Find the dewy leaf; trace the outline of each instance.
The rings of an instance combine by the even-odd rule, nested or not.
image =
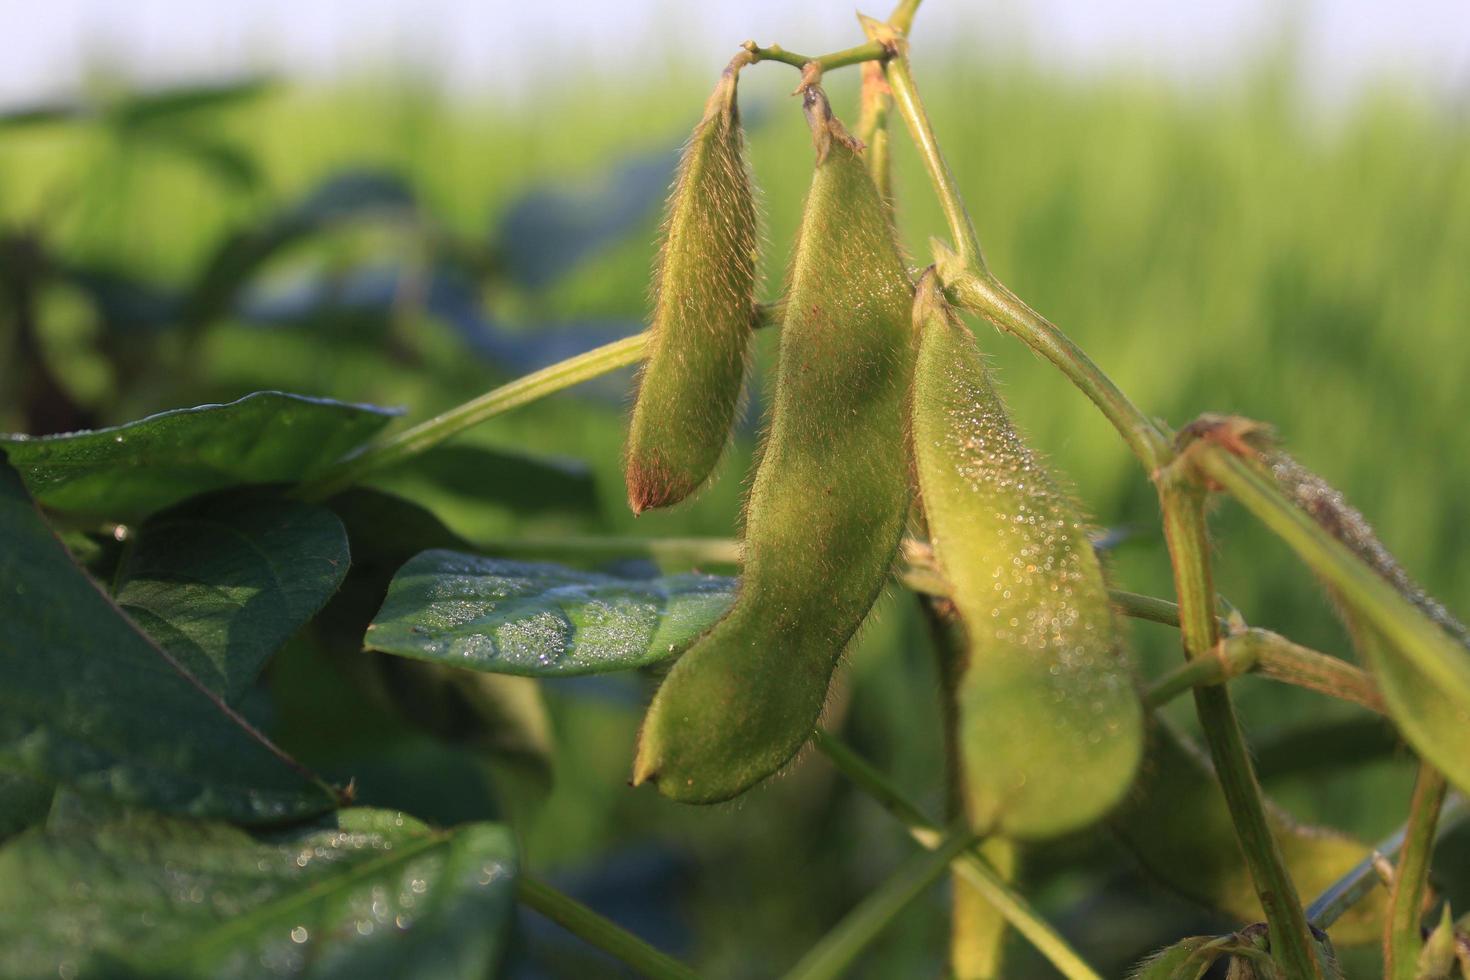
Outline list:
[[[633,781],[656,781],[660,793],[685,802],[713,802],[731,798],[783,767],[808,739],[822,709],[836,663],[884,586],[910,506],[909,479],[903,444],[905,402],[914,360],[910,321],[912,289],[878,193],[852,139],[832,116],[823,92],[813,85],[804,100],[819,156],[793,257],[771,422],[748,500],[740,597],[733,609],[677,662],[656,695],[643,724]]]
[[[176,812],[256,823],[286,821],[326,811],[336,803],[328,789],[295,768],[147,638],[73,562],[29,499],[14,469],[0,465],[0,634],[0,768],[23,770],[84,792]]]
[[[1202,751],[1164,721],[1156,719],[1140,777],[1131,794],[1110,820],[1115,833],[1148,871],[1180,894],[1245,922],[1259,921],[1263,916],[1249,872],[1239,849],[1232,819],[1212,767]],[[1318,894],[1363,860],[1371,847],[1330,828],[1300,825],[1268,800],[1267,818],[1292,877],[1303,894]],[[1330,929],[1338,945],[1374,941],[1380,937],[1386,893],[1380,890],[1345,913]]]
[[[630,506],[635,513],[676,503],[693,493],[711,474],[730,436],[742,385],[748,344],[752,333],[757,251],[756,212],[736,100],[737,70],[733,63],[723,74],[684,153],[666,221],[665,237],[655,281],[655,304],[646,359],[640,377],[626,455],[626,481]]]
[[[915,472],[936,559],[951,587],[950,598],[966,654],[954,686],[956,737],[967,814],[976,830],[1021,839],[1038,839],[1068,832],[1097,820],[1118,803],[1133,781],[1144,743],[1143,713],[1099,562],[1077,508],[1016,431],[994,389],[974,337],[947,307],[932,270],[919,284],[913,319],[920,336],[913,394],[911,425]]]
[[[732,601],[733,585],[729,578],[689,573],[650,579],[636,579],[575,570],[553,564],[504,560],[433,549],[410,560],[395,576],[383,606],[364,638],[368,649],[480,671],[535,676],[567,676],[632,669],[677,655],[726,611]]]
[[[50,509],[117,519],[137,518],[197,494],[233,485],[297,481],[313,475],[381,430],[396,413],[387,409],[275,392],[258,392],[230,403],[169,411],[111,428],[39,437],[0,435],[0,445],[37,501]]]
[[[208,688],[233,703],[254,681],[271,656],[326,603],[341,582],[349,566],[348,542],[341,521],[325,507],[248,492],[230,492],[198,498],[154,516],[137,529],[135,543],[126,552],[115,577],[115,599],[124,611]]]
[[[470,824],[439,832],[391,811],[347,810],[336,816],[336,826],[259,839],[229,825],[190,821],[139,812],[74,814],[27,833],[0,851],[0,972],[14,980],[78,976],[249,978],[259,976],[445,978],[493,976],[507,941],[518,861],[510,831],[495,824]]]

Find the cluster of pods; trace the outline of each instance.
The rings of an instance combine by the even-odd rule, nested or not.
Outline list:
[[[932,269],[913,279],[902,257],[890,216],[856,141],[833,115],[823,90],[813,82],[801,92],[816,148],[816,164],[786,282],[774,395],[746,504],[739,595],[729,612],[686,650],[662,682],[643,723],[633,778],[679,801],[706,803],[730,799],[781,769],[801,749],[819,719],[835,667],[889,579],[906,531],[929,544],[948,599],[936,602],[937,620],[961,651],[945,683],[965,812],[976,830],[1025,840],[1054,836],[1094,821],[1121,799],[1135,778],[1145,739],[1144,715],[1101,569],[1077,506],[1013,427],[973,336],[953,312]],[[685,152],[670,204],[657,276],[650,345],[632,418],[625,466],[629,501],[635,512],[679,503],[709,479],[729,438],[744,380],[756,308],[758,241],[755,206],[736,100],[737,69],[724,73]]]

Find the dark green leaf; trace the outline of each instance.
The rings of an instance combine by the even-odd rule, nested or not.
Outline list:
[[[487,558],[446,550],[430,550],[412,559],[395,576],[384,605],[365,636],[367,648],[480,671],[538,676],[566,676],[622,670],[644,666],[677,655],[724,613],[735,596],[733,579],[690,573],[651,579],[635,579],[570,569],[559,565]]]
[[[208,495],[156,515],[141,526],[116,575],[115,599],[125,612],[206,686],[232,703],[251,685],[269,658],[328,601],[348,571],[349,555],[346,533],[336,515],[324,507],[246,492]]]
[[[298,818],[328,810],[336,802],[328,789],[291,766],[133,624],[75,564],[41,518],[13,468],[0,466],[0,592],[0,768],[20,769],[82,791],[172,811],[260,823]]]
[[[234,105],[259,97],[276,86],[275,79],[261,76],[204,84],[179,85],[130,95],[107,106],[107,115],[116,124],[126,127],[150,124],[183,122],[185,117]]]
[[[517,859],[510,832],[495,824],[471,824],[440,833],[392,811],[350,810],[339,814],[333,827],[260,839],[227,825],[189,821],[136,812],[59,814],[0,851],[0,974],[15,980],[59,976],[214,977],[262,976],[444,978],[492,976],[504,947],[513,906]]]
[[[0,842],[43,820],[50,808],[55,788],[49,781],[18,772],[0,771]]]
[[[298,201],[285,208],[260,225],[235,232],[226,237],[201,270],[186,305],[185,320],[198,325],[226,313],[253,274],[270,258],[303,238],[346,221],[385,216],[401,217],[412,214],[415,204],[413,189],[395,174],[377,171],[346,171],[328,178]]]
[[[0,436],[0,444],[39,503],[56,510],[120,519],[140,517],[194,495],[232,485],[296,481],[311,476],[379,431],[396,414],[387,409],[268,391],[254,393],[231,403],[168,411],[116,427],[50,436]]]

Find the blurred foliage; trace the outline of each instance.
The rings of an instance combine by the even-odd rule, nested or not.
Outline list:
[[[420,420],[514,375],[639,329],[659,209],[677,142],[698,114],[707,77],[582,79],[570,68],[530,106],[451,99],[420,80],[384,77],[321,92],[248,79],[236,85],[17,109],[0,126],[0,431],[46,432],[108,424],[268,388],[407,408]],[[919,81],[996,273],[1079,342],[1144,409],[1176,424],[1210,409],[1274,421],[1293,452],[1358,503],[1413,574],[1453,610],[1470,611],[1470,459],[1462,451],[1470,301],[1470,118],[1383,85],[1330,112],[1303,103],[1288,55],[1264,58],[1215,91],[1190,93],[1117,75],[1066,81],[997,52],[920,63]],[[283,743],[331,778],[357,776],[364,804],[406,807],[441,823],[515,816],[528,865],[650,940],[719,977],[769,976],[783,969],[912,851],[900,829],[813,756],[731,806],[686,810],[625,786],[646,679],[625,675],[541,682],[554,748],[512,747],[521,759],[550,750],[553,780],[505,777],[503,746],[487,754],[474,728],[507,694],[451,692],[434,676],[395,680],[381,661],[310,635],[296,638],[269,669],[271,700],[259,709]],[[698,502],[632,523],[620,479],[626,373],[489,422],[423,467],[375,481],[424,505],[435,534],[452,542],[551,534],[730,535],[754,438],[753,423]],[[1238,700],[1271,793],[1298,816],[1375,839],[1403,819],[1413,775],[1410,758],[1343,705],[1246,677]],[[1116,585],[1163,596],[1172,593],[1152,489],[1106,423],[1046,365],[982,327],[1018,422],[1068,474],[1099,525],[1140,529],[1111,553]],[[828,722],[937,813],[941,780],[933,673],[911,600],[897,594],[881,604],[841,677]],[[1023,886],[1107,976],[1181,935],[1233,929],[1149,883],[1101,830],[1027,857]],[[1220,512],[1219,587],[1250,621],[1335,653],[1348,648],[1316,586],[1282,546],[1229,506]],[[741,92],[763,122],[749,134],[766,216],[766,297],[775,298],[810,169],[810,144],[783,69],[751,70]],[[938,895],[911,908],[862,965],[867,976],[934,975],[947,926]],[[363,545],[376,527],[371,508],[350,532],[353,553],[375,556],[322,616],[366,625],[392,572],[419,545]],[[516,976],[574,976],[614,967],[524,912]],[[901,225],[916,265],[943,224],[908,142],[895,139]],[[1179,656],[1173,631],[1139,623],[1133,630],[1144,674],[1155,675]],[[855,79],[832,75],[838,110],[855,119]],[[1449,840],[1440,867],[1466,866],[1470,841]],[[1457,908],[1470,902],[1470,880],[1440,881]],[[1017,942],[1016,977],[1047,974]],[[305,691],[334,690],[329,716]],[[1193,716],[1183,700],[1167,713],[1188,728]],[[768,366],[773,336],[763,333],[759,363]],[[1368,976],[1344,950],[1348,976]]]

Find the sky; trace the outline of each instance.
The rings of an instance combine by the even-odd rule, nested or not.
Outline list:
[[[540,78],[566,60],[612,72],[667,62],[672,37],[680,63],[722,65],[739,42],[749,37],[813,54],[857,43],[851,0],[277,0],[0,0],[0,36],[6,39],[6,56],[0,60],[0,105],[19,105],[76,90],[97,58],[144,84],[234,76],[261,68],[321,81],[386,64],[427,65],[454,91],[519,100],[532,96]],[[1165,76],[1189,84],[1205,84],[1228,73],[1233,62],[1295,26],[1310,86],[1330,98],[1387,73],[1460,103],[1470,100],[1470,0],[1041,0],[926,0],[912,36],[916,55],[968,43],[1025,47],[1048,69],[1083,74],[1125,65],[1135,72]],[[869,13],[886,14],[887,0]]]

